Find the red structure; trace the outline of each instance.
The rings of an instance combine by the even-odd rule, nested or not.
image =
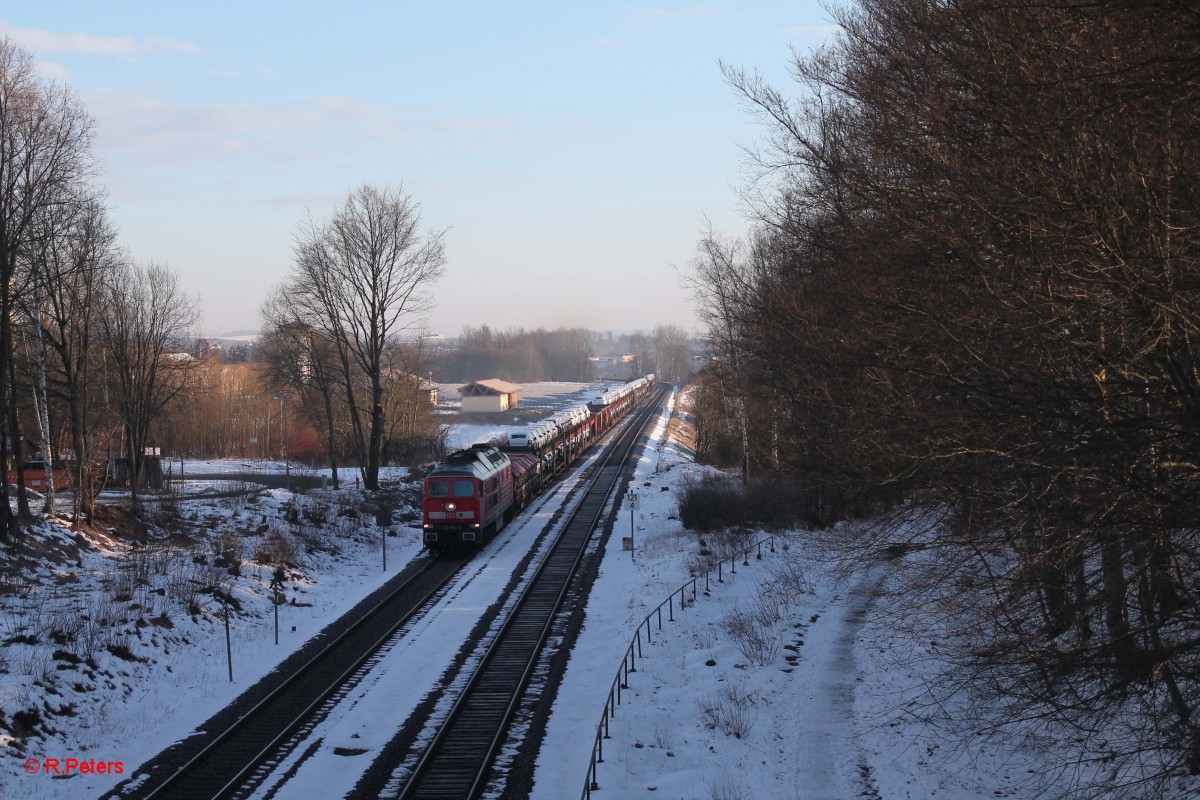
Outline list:
[[[481,546],[501,529],[557,475],[651,391],[655,376],[649,375],[601,395],[588,404],[570,408],[527,429],[510,434],[508,445],[501,449],[489,444],[479,444],[452,454],[431,472],[425,482],[423,531],[425,544],[431,551],[442,552]]]
[[[496,447],[478,443],[471,448],[453,453],[429,475],[425,482],[424,517],[427,542],[433,532],[435,542],[441,542],[443,537],[459,543],[481,543],[511,520],[514,513],[512,465],[508,457]]]
[[[46,482],[46,472],[44,462],[27,462],[22,465],[22,471],[24,479],[23,487],[35,491],[44,493],[47,489]],[[51,471],[54,488],[69,487],[73,484],[70,469],[58,468]],[[8,469],[6,473],[6,481],[11,485],[18,485],[18,472],[14,469]]]

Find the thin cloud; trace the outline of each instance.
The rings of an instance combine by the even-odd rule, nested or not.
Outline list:
[[[83,98],[97,122],[97,142],[107,157],[128,165],[182,165],[252,158],[264,161],[295,162],[312,157],[312,142],[333,139],[344,141],[349,149],[380,146],[411,135],[412,123],[404,119],[399,110],[345,97],[317,97],[288,103],[184,105],[167,102],[151,94],[110,89],[84,90]]]
[[[56,81],[66,84],[70,81],[70,74],[66,67],[56,62],[40,60],[37,63],[39,71]]]
[[[587,46],[591,48],[608,48],[621,46],[617,40],[605,37],[601,37],[590,42]]]
[[[39,28],[19,28],[4,26],[3,31],[21,44],[39,53],[81,53],[125,57],[164,52],[171,53],[194,53],[200,51],[200,46],[193,42],[169,37],[153,36],[142,39],[126,36],[98,35],[81,32],[60,33]]]

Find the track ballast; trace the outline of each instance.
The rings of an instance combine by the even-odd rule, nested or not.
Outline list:
[[[469,800],[479,794],[513,712],[534,667],[551,624],[581,560],[588,543],[626,469],[647,424],[658,409],[665,390],[661,390],[639,408],[596,467],[590,487],[490,647],[474,675],[398,795],[403,800]]]

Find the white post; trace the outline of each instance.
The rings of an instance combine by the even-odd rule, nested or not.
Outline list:
[[[636,544],[634,528],[634,512],[638,506],[638,496],[635,491],[631,490],[627,493],[627,500],[630,510],[630,543],[631,561],[635,561]]]

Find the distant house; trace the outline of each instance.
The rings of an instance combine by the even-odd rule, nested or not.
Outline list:
[[[437,384],[421,376],[391,368],[385,368],[384,374],[388,380],[392,382],[394,389],[406,392],[415,392],[416,398],[427,400],[430,405],[437,405],[439,398],[439,388]]]
[[[485,380],[475,381],[459,388],[462,401],[462,411],[467,412],[499,412],[518,406],[520,386],[494,378]]]
[[[439,389],[438,385],[428,380],[423,379],[419,379],[419,390],[422,395],[426,397],[431,405],[437,405],[439,398]]]

